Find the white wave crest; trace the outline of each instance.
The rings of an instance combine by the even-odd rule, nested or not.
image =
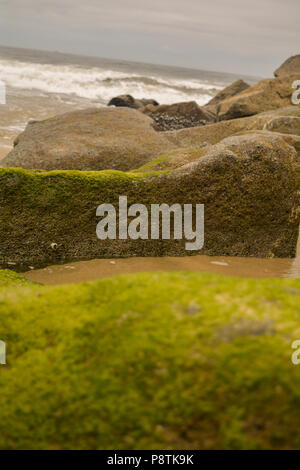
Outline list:
[[[122,94],[131,94],[137,98],[152,98],[161,103],[172,103],[180,101],[194,100],[203,105],[223,85],[210,83],[206,80],[200,81],[193,79],[187,80],[140,75],[92,67],[88,68],[75,65],[62,65],[42,64],[0,59],[0,78],[10,87],[27,90],[38,90],[45,93],[66,94],[88,99],[104,104],[108,102],[112,97]]]

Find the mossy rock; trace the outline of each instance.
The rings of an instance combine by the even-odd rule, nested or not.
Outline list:
[[[300,136],[300,117],[294,116],[282,116],[280,117],[274,118],[265,124],[264,129],[266,129],[275,132],[283,133],[292,134]]]
[[[300,449],[299,425],[300,415],[300,369],[291,362],[292,342],[300,338],[300,279],[262,280],[239,279],[196,273],[152,273],[122,276],[96,282],[52,287],[28,283],[17,275],[5,271],[0,273],[0,337],[7,345],[7,365],[0,365],[0,449],[275,449]]]
[[[161,172],[152,170],[147,173],[126,173],[115,171],[89,172],[71,171],[58,171],[48,172],[17,169],[0,169],[0,266],[24,269],[31,265],[36,267],[66,261],[106,257],[152,256],[196,254],[200,251],[187,252],[185,248],[186,240],[175,240],[171,231],[171,240],[158,239],[97,240],[96,227],[100,219],[96,217],[96,208],[103,203],[109,203],[118,208],[119,196],[127,195],[129,205],[142,202],[150,210],[151,204],[205,204],[205,240],[201,254],[267,257],[273,256],[286,257],[295,257],[299,223],[299,158],[294,147],[278,135],[269,132],[261,133],[231,137],[216,145],[209,148],[204,156],[175,170]],[[52,250],[53,242],[58,250]]]

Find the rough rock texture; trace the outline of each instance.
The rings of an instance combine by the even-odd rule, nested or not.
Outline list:
[[[125,107],[133,108],[134,109],[138,109],[143,107],[149,104],[156,106],[159,104],[156,100],[150,99],[139,99],[141,100],[136,99],[130,95],[120,95],[118,96],[113,98],[109,101],[108,106]]]
[[[76,169],[85,170],[116,169],[129,170],[143,167],[147,169],[160,169],[165,167],[157,166],[158,162],[167,162],[165,169],[169,167],[169,155],[173,155],[179,166],[197,158],[199,150],[209,145],[218,143],[224,138],[241,132],[264,129],[297,134],[300,115],[300,108],[295,105],[258,114],[251,117],[218,122],[208,125],[160,133],[152,129],[153,121],[138,111],[121,108],[79,111],[59,116],[42,122],[36,121],[29,123],[25,131],[17,137],[15,148],[0,162],[3,167],[12,167],[17,166],[27,168],[54,169]],[[172,111],[176,111],[175,105]]]
[[[59,115],[49,119],[32,123],[27,126],[24,132],[17,137],[14,149],[0,162],[3,167],[21,167],[29,169],[70,169],[89,170],[118,169],[124,171],[136,168],[153,159],[154,156],[170,148],[171,144],[163,135],[156,132],[152,126],[152,120],[138,111],[126,108],[101,108],[97,109],[88,109]]]
[[[285,108],[281,108],[255,115],[250,117],[218,122],[216,123],[204,126],[164,133],[164,136],[168,138],[176,148],[183,148],[202,147],[208,144],[215,144],[219,142],[223,139],[232,135],[245,131],[260,130],[264,128],[265,124],[274,119],[290,116],[291,118],[300,117],[300,107],[292,105]]]
[[[211,105],[215,105],[228,98],[234,96],[248,88],[249,88],[249,85],[244,81],[240,79],[234,82],[222,90],[217,93],[206,105],[206,106]]]
[[[237,95],[223,101],[219,104],[218,111],[218,120],[225,120],[249,116],[266,111],[282,107],[290,106],[291,102],[291,96],[293,92],[292,83],[298,77],[294,75],[292,75],[279,78],[262,80],[256,84],[248,88]]]
[[[201,254],[264,257],[272,256],[291,257],[295,255],[299,221],[297,193],[299,186],[299,158],[294,147],[278,135],[267,132],[232,137],[212,147],[199,159],[170,172],[126,173],[112,171],[102,172],[40,172],[17,169],[0,169],[0,264],[4,267],[14,264],[23,266],[53,264],[62,261],[108,257],[182,255],[199,253],[199,251],[187,252],[185,248],[185,240],[97,240],[95,230],[99,220],[96,216],[96,207],[102,203],[111,203],[118,209],[119,195],[127,195],[129,204],[142,203],[149,207],[154,203],[205,204],[205,241]]]
[[[276,132],[285,133],[289,134],[300,135],[300,117],[294,116],[284,116],[280,117],[276,117],[267,122],[264,126],[264,130],[265,129]],[[299,113],[300,115],[300,111],[299,109]]]
[[[287,75],[296,74],[300,74],[300,54],[294,56],[292,56],[285,61],[280,67],[275,70],[274,75],[276,77],[282,77]]]
[[[175,169],[193,161],[197,160],[205,155],[207,151],[210,147],[210,145],[203,145],[201,146],[196,146],[188,148],[182,148],[171,150],[167,152],[161,154],[156,158],[150,162],[133,171],[133,173],[142,173],[150,171],[157,171]]]
[[[207,109],[198,105],[194,100],[190,102],[183,102],[170,105],[161,105],[156,107],[149,105],[142,109],[141,111],[151,117],[155,121],[154,128],[159,131],[175,130],[190,127],[200,126],[205,124],[215,122],[215,115]]]
[[[300,414],[299,401],[300,379],[299,368],[291,363],[292,342],[300,338],[299,317],[300,279],[276,279],[268,280],[242,279],[198,273],[148,273],[120,276],[105,280],[74,285],[44,286],[31,283],[12,272],[0,271],[0,338],[8,344],[8,364],[0,369],[0,407],[2,415],[0,422],[0,449],[26,449],[132,449],[300,449],[299,430]]]

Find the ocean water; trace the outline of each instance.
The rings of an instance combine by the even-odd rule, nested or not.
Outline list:
[[[220,90],[238,78],[242,78],[250,84],[255,83],[259,78],[232,74],[132,62],[121,60],[113,60],[62,53],[15,48],[0,46],[0,80],[6,84],[6,105],[0,104],[0,158],[7,154],[11,148],[13,140],[24,128],[29,119],[44,119],[60,113],[92,106],[105,106],[112,97],[122,94],[131,94],[136,98],[152,98],[161,103],[169,104],[177,102],[195,100],[199,105],[203,105]]]

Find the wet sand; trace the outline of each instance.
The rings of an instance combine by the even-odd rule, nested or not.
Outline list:
[[[76,283],[107,278],[115,275],[141,272],[158,271],[200,271],[238,277],[263,278],[300,277],[300,258],[290,259],[265,259],[233,257],[212,257],[200,255],[195,256],[179,257],[151,257],[143,258],[139,257],[107,259],[96,259],[71,263],[63,265],[56,265],[36,270],[32,270],[24,274],[27,279],[49,285],[55,285],[69,283]]]

